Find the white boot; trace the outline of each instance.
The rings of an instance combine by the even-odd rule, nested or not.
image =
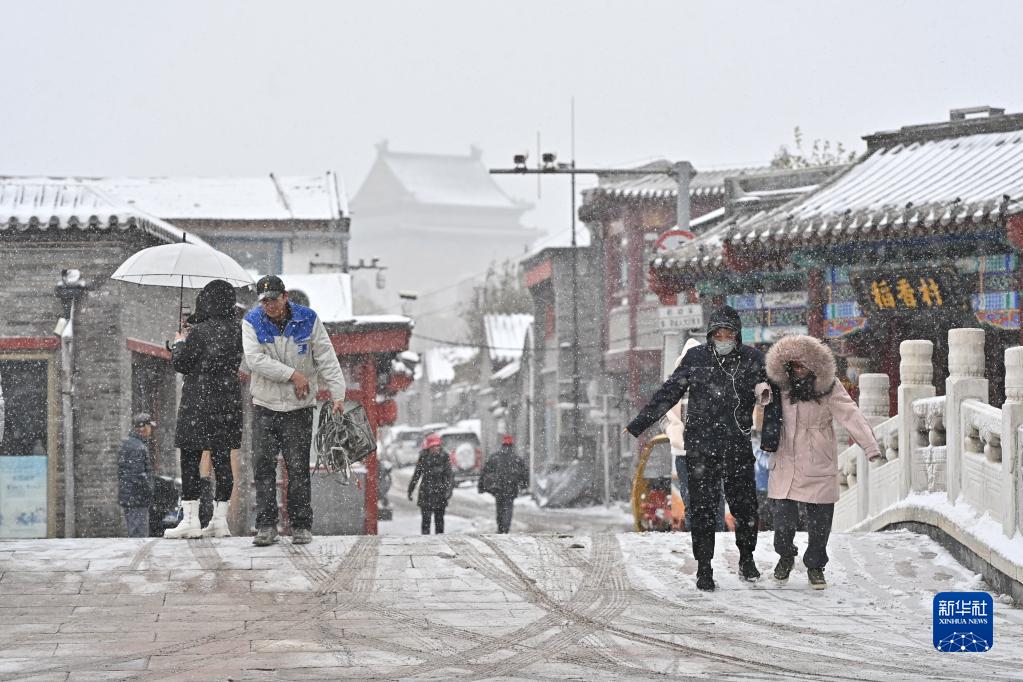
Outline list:
[[[217,537],[232,537],[228,525],[227,517],[229,502],[216,501],[214,507],[213,514],[207,526],[202,529],[202,535],[204,538]]]
[[[202,538],[202,530],[199,519],[199,501],[182,501],[183,517],[176,527],[164,531],[164,538],[172,539],[189,538]]]

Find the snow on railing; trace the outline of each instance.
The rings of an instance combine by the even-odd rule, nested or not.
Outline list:
[[[846,448],[838,455],[840,498],[835,510],[834,529],[846,530],[898,503],[914,492],[946,491],[950,505],[963,505],[1000,523],[1005,535],[1011,538],[1023,524],[1023,481],[1015,463],[1023,459],[1023,346],[1005,350],[1005,380],[1006,400],[1001,409],[987,404],[988,382],[984,377],[984,330],[968,328],[949,330],[949,375],[945,382],[945,396],[936,397],[933,382],[933,343],[916,339],[902,342],[897,415],[881,421],[881,414],[888,414],[888,387],[886,375],[864,374],[860,382],[860,405],[871,424],[885,459],[868,467],[863,451],[857,446]]]
[[[911,490],[935,492],[946,490],[946,466],[947,454],[946,441],[947,437],[944,422],[946,398],[943,396],[918,399],[911,404],[915,416],[916,434],[912,455]]]

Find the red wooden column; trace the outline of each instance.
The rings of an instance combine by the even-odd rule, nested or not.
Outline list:
[[[808,271],[808,298],[807,319],[808,335],[818,339],[824,339],[824,307],[826,298],[825,293],[823,273],[820,268],[814,268]]]
[[[376,378],[375,356],[371,355],[363,355],[360,361],[358,370],[361,399],[375,438],[379,419],[376,401]],[[376,535],[378,531],[377,507],[378,501],[377,472],[377,455],[375,451],[366,460],[367,477],[365,495],[365,525],[364,532],[368,535]]]

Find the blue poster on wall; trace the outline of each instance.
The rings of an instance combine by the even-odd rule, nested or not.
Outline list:
[[[47,456],[2,456],[0,460],[0,538],[44,538],[47,534]]]

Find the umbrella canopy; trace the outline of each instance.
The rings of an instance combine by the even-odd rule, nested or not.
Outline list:
[[[148,286],[163,286],[199,289],[215,279],[225,280],[237,288],[254,284],[252,276],[229,256],[211,247],[183,242],[150,247],[137,252],[122,263],[112,275],[112,279]]]

